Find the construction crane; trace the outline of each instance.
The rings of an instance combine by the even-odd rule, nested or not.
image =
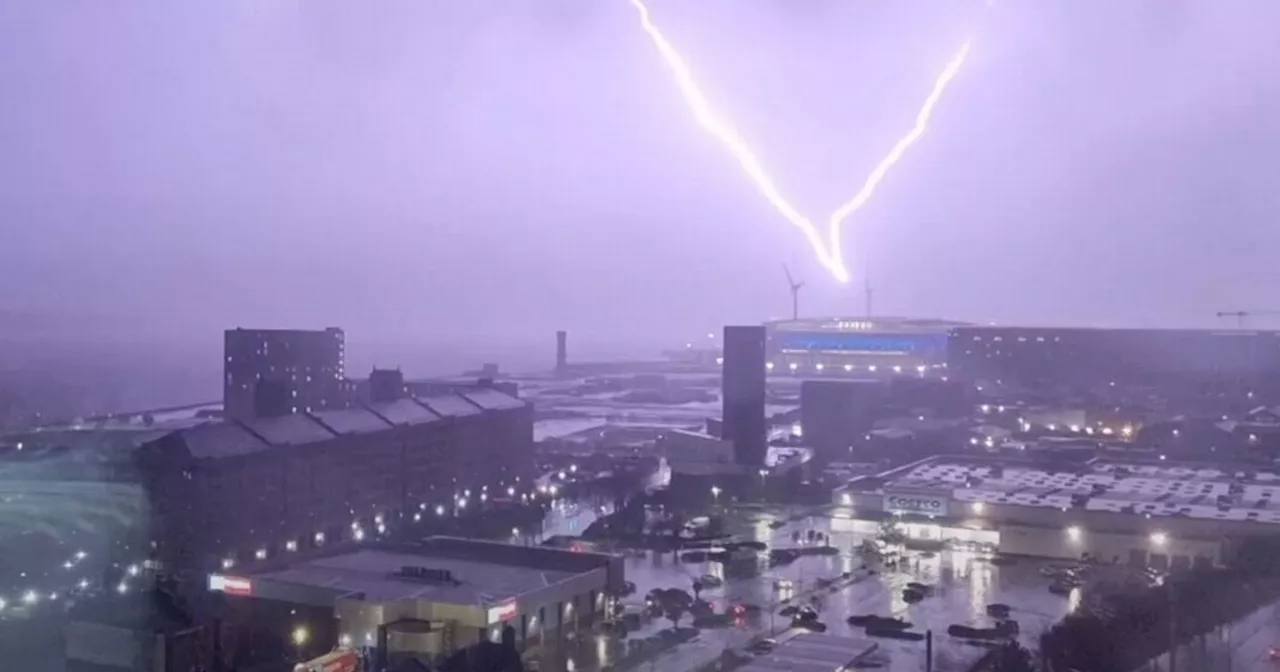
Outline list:
[[[783,268],[788,282],[792,301],[792,320],[798,320],[798,305],[799,293],[805,284],[803,281],[796,282],[790,272],[788,267],[784,264]]]
[[[1239,329],[1245,328],[1248,318],[1259,316],[1280,316],[1280,310],[1240,310],[1238,311],[1220,311],[1215,314],[1219,318],[1236,318]]]

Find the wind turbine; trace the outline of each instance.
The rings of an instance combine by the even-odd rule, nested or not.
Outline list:
[[[793,320],[798,320],[798,301],[799,293],[805,284],[803,281],[796,282],[790,272],[788,267],[784,263],[784,272],[788,281],[790,291],[792,299],[792,306]]]

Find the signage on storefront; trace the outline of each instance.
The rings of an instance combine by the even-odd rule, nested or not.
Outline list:
[[[360,657],[356,652],[348,649],[340,649],[305,663],[300,663],[295,666],[294,672],[356,672],[360,666]]]
[[[909,494],[905,493],[899,494],[891,493],[884,496],[883,509],[887,512],[931,515],[938,516],[945,516],[947,512],[947,500],[943,497],[928,495]]]
[[[253,594],[253,585],[251,580],[244,578],[215,574],[210,574],[208,582],[209,591],[223,592],[230,595],[238,595],[247,596]]]
[[[488,609],[488,622],[491,624],[503,622],[510,620],[516,616],[519,611],[517,601],[512,600],[494,607]]]

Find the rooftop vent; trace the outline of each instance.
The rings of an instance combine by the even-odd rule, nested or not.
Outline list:
[[[443,585],[461,585],[461,581],[457,580],[450,570],[431,568],[420,566],[404,566],[394,575],[400,578],[425,583]]]

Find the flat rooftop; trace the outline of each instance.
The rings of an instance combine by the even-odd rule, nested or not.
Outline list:
[[[499,562],[497,558],[476,559],[453,557],[447,553],[433,553],[430,548],[394,549],[365,548],[360,550],[295,562],[286,567],[253,574],[255,580],[285,583],[331,590],[341,594],[362,593],[367,601],[425,600],[460,605],[489,607],[567,580],[582,573],[567,567],[552,570],[548,561],[523,563],[512,561]],[[455,581],[451,583],[432,582],[400,575],[405,566],[449,571]],[[527,549],[541,557],[552,549]],[[525,547],[512,547],[517,553]]]
[[[877,649],[877,644],[867,639],[821,633],[805,632],[783,640],[768,654],[758,657],[739,669],[739,672],[833,672],[855,664]]]
[[[939,456],[883,477],[884,489],[905,488],[944,491],[958,501],[1059,508],[1072,507],[1073,498],[1086,497],[1085,510],[1186,517],[1226,521],[1246,521],[1280,524],[1280,474],[1273,472],[1176,464],[1160,465],[1103,459],[1093,460],[1073,470],[1052,470],[1023,465],[1000,466],[993,461]]]

